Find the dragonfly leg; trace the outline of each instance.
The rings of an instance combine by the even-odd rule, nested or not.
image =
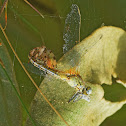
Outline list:
[[[82,95],[80,94],[78,94],[73,101],[74,102],[76,102],[80,100],[81,98],[82,100]]]
[[[82,94],[84,93],[82,92],[77,91],[69,100],[68,103],[73,100],[73,102],[79,101],[79,100],[83,99],[89,102],[90,102],[90,98],[89,95]]]
[[[79,92],[77,92],[69,99],[68,103],[72,101],[73,99],[77,97]]]

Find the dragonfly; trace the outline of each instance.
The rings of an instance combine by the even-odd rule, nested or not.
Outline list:
[[[68,103],[72,101],[73,99],[73,102],[83,99],[89,102],[90,100],[90,95],[92,92],[92,91],[91,87],[87,86],[85,82],[84,82],[82,78],[79,74],[74,68],[67,71],[61,71],[57,69],[57,62],[55,56],[52,51],[46,48],[46,46],[42,46],[40,47],[36,47],[32,49],[29,53],[28,57],[31,64],[32,64],[36,67],[40,69],[38,70],[44,71],[45,74],[47,74],[51,75],[56,78],[65,81],[72,87],[76,90],[75,94],[69,99]],[[65,43],[63,47],[63,52],[65,52],[65,53],[79,42],[80,42],[80,33],[81,17],[79,7],[75,4],[73,4],[71,8],[71,12],[67,15],[67,17],[65,21],[65,26],[63,36]]]

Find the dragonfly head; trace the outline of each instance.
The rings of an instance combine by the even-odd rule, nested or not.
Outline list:
[[[89,87],[83,87],[82,92],[82,93],[86,95],[89,95],[93,92],[92,91],[91,87],[87,86]]]

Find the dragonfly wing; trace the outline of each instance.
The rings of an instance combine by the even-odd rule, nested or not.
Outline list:
[[[80,33],[81,17],[79,7],[75,4],[73,4],[71,8],[71,12],[67,15],[67,17],[65,21],[65,25],[64,29],[63,38],[65,42],[64,46],[63,47],[63,52],[65,53],[74,46],[76,45],[76,43],[80,42]]]
[[[36,67],[35,67],[30,63],[23,63],[23,64],[26,68],[28,71],[32,73],[40,76],[41,74],[41,76],[45,76],[47,74],[45,72],[40,70]]]

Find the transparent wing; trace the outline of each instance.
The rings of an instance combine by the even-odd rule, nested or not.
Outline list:
[[[30,63],[23,63],[23,64],[29,72],[30,72],[39,76],[45,76],[47,74],[45,72],[40,70],[36,67],[35,67]]]
[[[67,16],[66,20],[65,21],[65,25],[64,29],[63,38],[65,42],[64,46],[63,47],[63,52],[65,53],[74,46],[75,46],[76,43],[80,42],[80,33],[81,17],[79,7],[75,4],[74,3],[71,7],[71,11]]]

